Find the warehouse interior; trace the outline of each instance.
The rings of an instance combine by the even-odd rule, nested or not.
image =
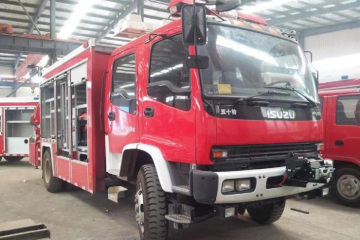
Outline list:
[[[297,93],[308,105],[300,102],[299,110],[292,110],[294,104],[280,109],[281,115],[258,127],[248,122],[234,131],[211,124],[216,121],[206,117],[196,124],[190,121],[200,121],[199,115],[186,116],[186,111],[208,111],[211,101],[201,93],[201,80],[198,88],[201,103],[177,107],[176,99],[182,104],[187,100],[192,101],[197,96],[187,95],[188,88],[182,86],[162,104],[149,107],[145,101],[159,101],[160,97],[152,97],[149,88],[154,74],[149,77],[148,95],[140,99],[137,93],[147,89],[140,76],[119,88],[127,90],[135,85],[137,90],[126,94],[126,106],[116,104],[114,82],[106,84],[108,74],[145,72],[156,59],[149,60],[152,51],[149,46],[155,38],[172,39],[156,31],[181,19],[181,6],[195,2],[190,0],[0,0],[0,154],[0,175],[3,179],[0,183],[0,239],[227,239],[360,239],[360,153],[358,149],[360,136],[360,0],[231,0],[237,20],[247,24],[253,24],[253,30],[271,35],[272,29],[296,43],[305,58],[318,93],[312,98],[310,91]],[[151,235],[138,215],[145,212],[140,206],[137,176],[123,175],[128,170],[118,169],[127,164],[140,173],[140,166],[124,161],[120,163],[113,159],[129,157],[126,148],[119,150],[115,143],[123,144],[128,135],[139,129],[147,133],[138,142],[132,139],[128,146],[137,144],[167,146],[171,157],[184,160],[176,167],[173,159],[166,166],[172,169],[179,168],[181,181],[186,177],[183,172],[201,169],[186,158],[203,154],[198,148],[207,147],[209,142],[197,140],[187,144],[192,132],[208,131],[218,140],[216,147],[202,151],[213,157],[218,152],[225,161],[232,152],[223,150],[220,143],[233,135],[249,134],[248,141],[242,141],[247,146],[256,142],[262,146],[262,136],[274,139],[275,143],[286,130],[299,137],[291,137],[291,144],[300,142],[307,137],[312,141],[317,137],[322,141],[317,150],[323,164],[330,164],[328,187],[323,197],[312,198],[310,194],[287,199],[280,220],[270,225],[260,225],[241,202],[223,204],[213,212],[225,215],[192,225],[196,221],[175,220],[175,214],[166,216],[169,231],[165,235]],[[255,107],[271,109],[272,102],[264,101],[260,96],[280,94],[285,98],[300,91],[287,86],[267,85],[275,88],[253,95],[239,96],[234,106],[222,108],[214,105],[213,111],[230,112],[234,115],[225,125],[235,124],[242,104],[248,103],[246,110]],[[56,177],[66,183],[65,190],[57,194],[50,193],[46,181],[57,174],[54,161],[55,156],[71,159],[65,167],[72,175],[77,167],[70,166],[73,159],[79,162],[88,176],[74,183],[62,175]],[[114,56],[121,55],[125,46],[143,41],[145,60],[131,59],[115,70]],[[230,17],[217,12],[218,0],[196,1],[198,7],[204,5],[213,18]],[[182,112],[164,111],[162,116],[170,119],[163,124],[151,122],[161,106],[171,105]],[[173,47],[166,61],[159,61],[160,78],[180,65],[165,65],[177,50]],[[85,66],[79,49],[89,49],[96,45],[96,54],[90,51],[95,67]],[[196,79],[195,68],[204,71],[199,65],[200,58],[193,60],[197,65],[181,72],[182,77]],[[130,152],[132,160],[142,156],[142,161],[148,165],[148,154]],[[192,194],[192,174],[189,193],[179,183],[176,193]],[[296,119],[308,106],[310,119]],[[234,95],[229,84],[217,84],[228,94]],[[218,127],[214,130],[198,130],[201,125]],[[176,217],[183,216],[179,212],[188,212],[177,204]],[[295,152],[286,152],[286,161],[292,157],[298,158]],[[179,118],[181,126],[171,126],[170,121]],[[102,163],[95,166],[103,169],[98,172],[91,164],[101,159]],[[42,149],[52,144],[57,147],[48,152]],[[145,107],[140,116],[133,107]],[[200,30],[194,26],[191,33],[196,37]],[[281,188],[289,176],[286,172],[284,179],[280,178]],[[235,149],[236,140],[228,144],[230,149]],[[183,132],[187,133],[177,142],[176,136]],[[45,165],[46,152],[50,160],[50,166]],[[47,168],[52,171],[50,177],[43,173]],[[94,194],[102,183],[107,187]],[[191,145],[196,145],[196,154],[192,155]],[[139,117],[135,125],[129,124],[135,117]],[[167,177],[173,181],[175,177],[170,172]],[[102,89],[99,93],[90,91],[94,88]],[[292,69],[291,64],[284,63],[285,68]],[[114,66],[101,60],[114,61]],[[261,182],[262,173],[254,181]],[[245,112],[240,121],[245,121],[247,116]],[[261,100],[250,105],[253,98]],[[167,134],[161,129],[171,127]],[[195,16],[190,23],[198,24]],[[166,201],[171,198],[169,194],[164,194]],[[178,13],[172,13],[174,3]],[[114,194],[117,204],[107,199],[114,198]],[[249,192],[258,190],[253,185]],[[284,82],[281,75],[277,83]],[[94,78],[83,76],[84,72]],[[32,153],[36,163],[31,162]],[[313,124],[304,125],[307,120]],[[266,198],[260,205],[266,205]],[[288,122],[284,114],[289,114]],[[99,147],[93,151],[92,145]],[[100,137],[101,147],[97,142]]]

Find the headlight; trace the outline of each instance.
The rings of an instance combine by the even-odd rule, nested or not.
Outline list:
[[[225,180],[222,184],[222,193],[229,194],[231,193],[234,194],[246,192],[250,192],[254,190],[255,188],[255,182],[256,180],[252,178],[248,178],[250,179],[241,179]]]
[[[222,187],[222,193],[226,193],[233,192],[235,190],[234,185],[234,180],[227,180],[223,182]]]
[[[332,167],[335,166],[333,164],[333,160],[327,159],[324,160],[325,165],[328,165]]]
[[[235,188],[237,192],[247,191],[251,189],[251,183],[250,179],[243,179],[239,180],[236,180],[235,184],[236,188]]]

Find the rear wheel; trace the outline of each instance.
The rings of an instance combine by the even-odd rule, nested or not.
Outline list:
[[[167,200],[164,192],[161,187],[156,170],[154,165],[149,164],[141,167],[139,172],[137,176],[137,191],[135,195],[135,204],[136,220],[138,224],[140,236],[140,240],[164,240],[167,238],[168,230],[168,223],[165,217],[167,210]]]
[[[332,196],[339,202],[344,205],[351,207],[360,207],[360,172],[359,168],[347,166],[348,167],[342,167],[335,171],[334,176],[332,180]]]
[[[49,151],[50,150],[46,150],[43,155],[43,167],[42,176],[44,183],[45,186],[48,191],[53,193],[63,191],[65,187],[65,182],[60,179],[53,176],[53,172],[51,159],[51,155]]]
[[[20,156],[6,156],[8,157],[3,157],[7,160],[5,161],[12,162],[17,162],[22,160],[24,158]]]
[[[281,199],[279,202],[255,207],[248,207],[247,210],[250,216],[254,221],[259,223],[262,224],[269,224],[274,222],[280,219],[283,213],[285,206],[285,199]]]

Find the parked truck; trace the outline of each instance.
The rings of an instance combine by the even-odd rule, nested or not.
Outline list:
[[[29,118],[35,107],[38,103],[38,98],[10,97],[6,98],[0,98],[0,162],[3,157],[9,162],[14,162],[19,161],[25,157],[29,157],[29,141],[33,134],[32,126],[30,124]]]
[[[300,46],[290,35],[267,25],[265,20],[251,16],[236,13],[234,17],[227,18],[201,5],[186,5],[189,1],[174,0],[169,5],[170,13],[181,18],[146,34],[117,49],[111,53],[98,50],[91,40],[46,70],[43,75],[39,120],[41,133],[39,144],[44,184],[49,192],[63,191],[65,183],[69,183],[93,194],[105,190],[105,177],[120,179],[136,184],[135,211],[141,239],[166,239],[169,222],[177,229],[215,216],[229,217],[241,214],[246,210],[254,220],[260,223],[270,223],[280,219],[284,209],[286,198],[296,194],[325,195],[333,167],[320,157],[323,128],[316,80],[310,71]],[[218,1],[218,11],[227,9],[223,1]]]
[[[323,153],[323,157],[333,159],[335,169],[334,176],[331,182],[331,190],[332,196],[342,204],[353,207],[360,207],[360,152],[359,148],[360,140],[360,79],[349,80],[326,83],[320,85],[320,94],[324,119],[324,139],[325,147]]]

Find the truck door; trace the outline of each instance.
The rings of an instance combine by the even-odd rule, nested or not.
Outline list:
[[[191,100],[192,92],[192,85],[190,79],[190,70],[186,67],[184,62],[189,51],[182,41],[182,35],[174,35],[176,36],[161,40],[153,44],[150,53],[149,74],[148,78],[144,79],[145,85],[143,91],[144,92],[142,114],[142,142],[158,147],[162,152],[166,160],[184,162],[184,163],[193,161],[195,157],[195,102]]]
[[[330,152],[331,158],[337,160],[354,161],[358,161],[360,157],[360,95],[352,95],[350,96],[335,96],[333,100],[336,105],[332,109],[332,123],[327,123],[331,125],[330,132]]]
[[[108,88],[106,96],[108,97],[105,102],[106,109],[105,110],[106,117],[105,121],[106,137],[106,166],[108,172],[114,175],[119,175],[120,171],[121,155],[124,147],[129,144],[139,142],[138,118],[139,114],[136,97],[138,92],[138,86],[136,74],[136,55],[134,50],[130,50],[122,53],[114,58],[110,75],[111,82],[106,87]]]

